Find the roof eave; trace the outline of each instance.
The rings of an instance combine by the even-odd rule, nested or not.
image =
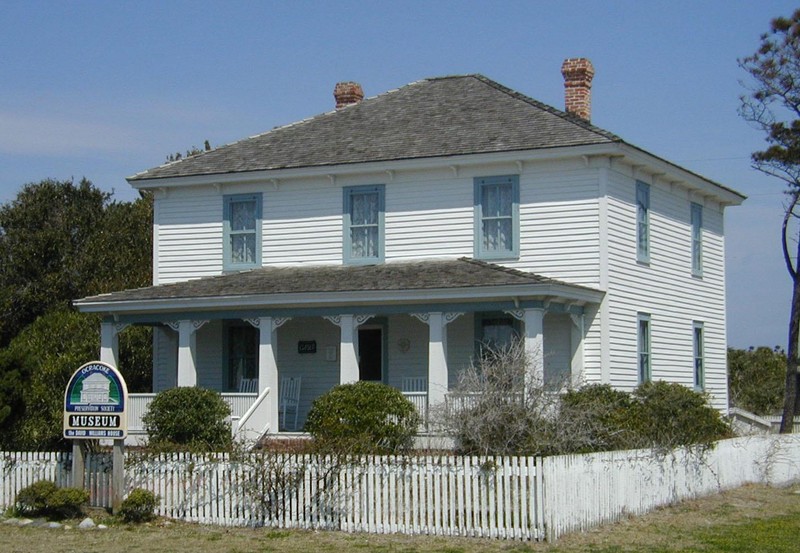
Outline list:
[[[274,294],[261,294],[206,297],[194,297],[139,300],[104,301],[101,296],[77,300],[72,303],[80,312],[112,314],[137,313],[163,313],[187,311],[212,311],[238,309],[274,309],[346,306],[350,305],[413,304],[422,302],[431,303],[451,303],[467,301],[489,301],[497,299],[523,300],[530,299],[549,299],[577,304],[600,303],[605,292],[589,288],[559,283],[542,283],[538,284],[486,286],[416,290],[384,290]]]

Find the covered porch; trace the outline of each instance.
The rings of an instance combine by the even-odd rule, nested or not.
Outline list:
[[[413,402],[427,422],[431,406],[442,403],[458,381],[458,372],[472,362],[478,343],[503,340],[515,334],[523,339],[536,377],[544,381],[577,378],[583,370],[587,306],[596,306],[602,299],[602,292],[473,260],[463,259],[357,267],[332,266],[269,268],[87,298],[75,302],[80,310],[105,314],[101,332],[101,360],[118,365],[117,335],[129,324],[146,324],[154,327],[153,394],[131,394],[130,426],[133,432],[155,392],[177,386],[200,386],[220,391],[231,406],[234,430],[253,440],[267,433],[300,431],[312,401],[335,385],[363,380],[379,381],[399,389]],[[292,406],[281,397],[288,381],[295,386]]]

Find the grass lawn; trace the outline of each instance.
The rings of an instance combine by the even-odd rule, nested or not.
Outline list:
[[[668,552],[687,551],[722,552],[796,552],[800,538],[800,484],[789,488],[777,489],[760,486],[748,486],[709,498],[687,502],[643,516],[564,537],[555,544],[523,543],[497,540],[389,535],[376,535],[261,529],[236,529],[161,521],[155,524],[138,526],[114,525],[106,530],[73,530],[15,527],[0,524],[0,550],[4,553],[115,553],[138,552],[189,553],[249,553],[254,552],[313,553],[320,552],[341,553],[346,551],[427,553],[496,552],[538,551],[556,553],[591,552]],[[112,524],[98,516],[95,520]]]

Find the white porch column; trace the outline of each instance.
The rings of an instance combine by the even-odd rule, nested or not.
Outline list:
[[[291,319],[287,318],[260,317],[255,319],[247,319],[248,323],[259,329],[259,342],[258,391],[260,395],[267,387],[270,391],[268,420],[270,433],[277,433],[279,429],[279,377],[277,361],[277,329]]]
[[[584,348],[585,326],[585,315],[570,315],[572,323],[571,343],[572,349],[572,357],[571,362],[572,378],[574,382],[583,375],[584,365]]]
[[[107,363],[116,368],[119,368],[119,355],[118,336],[121,331],[125,329],[128,325],[123,323],[101,322],[101,329],[100,361]]]
[[[534,385],[541,386],[544,382],[544,355],[543,332],[543,320],[545,312],[545,308],[526,308],[506,312],[524,323],[524,347],[527,358],[530,365],[530,376],[532,377]]]
[[[544,355],[543,332],[543,317],[546,310],[539,308],[524,309],[523,323],[524,321],[524,345],[526,354],[531,365],[531,370],[534,381],[540,384],[544,382]]]
[[[428,383],[428,405],[434,405],[444,402],[449,387],[447,355],[447,337],[446,326],[463,313],[428,312],[430,313],[412,313],[412,315],[421,321],[427,323],[429,327]]]
[[[340,384],[345,384],[359,381],[359,369],[357,349],[356,328],[375,315],[361,315],[343,314],[341,315],[323,317],[328,321],[340,327]]]
[[[196,331],[209,321],[206,320],[181,320],[177,322],[166,323],[179,334],[178,349],[177,387],[191,387],[197,385],[196,352]]]

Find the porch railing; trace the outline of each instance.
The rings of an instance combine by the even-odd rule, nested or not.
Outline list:
[[[156,395],[155,393],[137,393],[128,395],[128,427],[129,433],[136,434],[144,434],[144,426],[142,419],[152,401]],[[258,398],[258,393],[222,393],[221,396],[231,408],[231,418],[240,418],[245,414],[252,404]]]
[[[423,391],[424,392],[402,392],[403,396],[413,404],[421,418],[421,426],[426,429],[428,425],[428,393]]]

